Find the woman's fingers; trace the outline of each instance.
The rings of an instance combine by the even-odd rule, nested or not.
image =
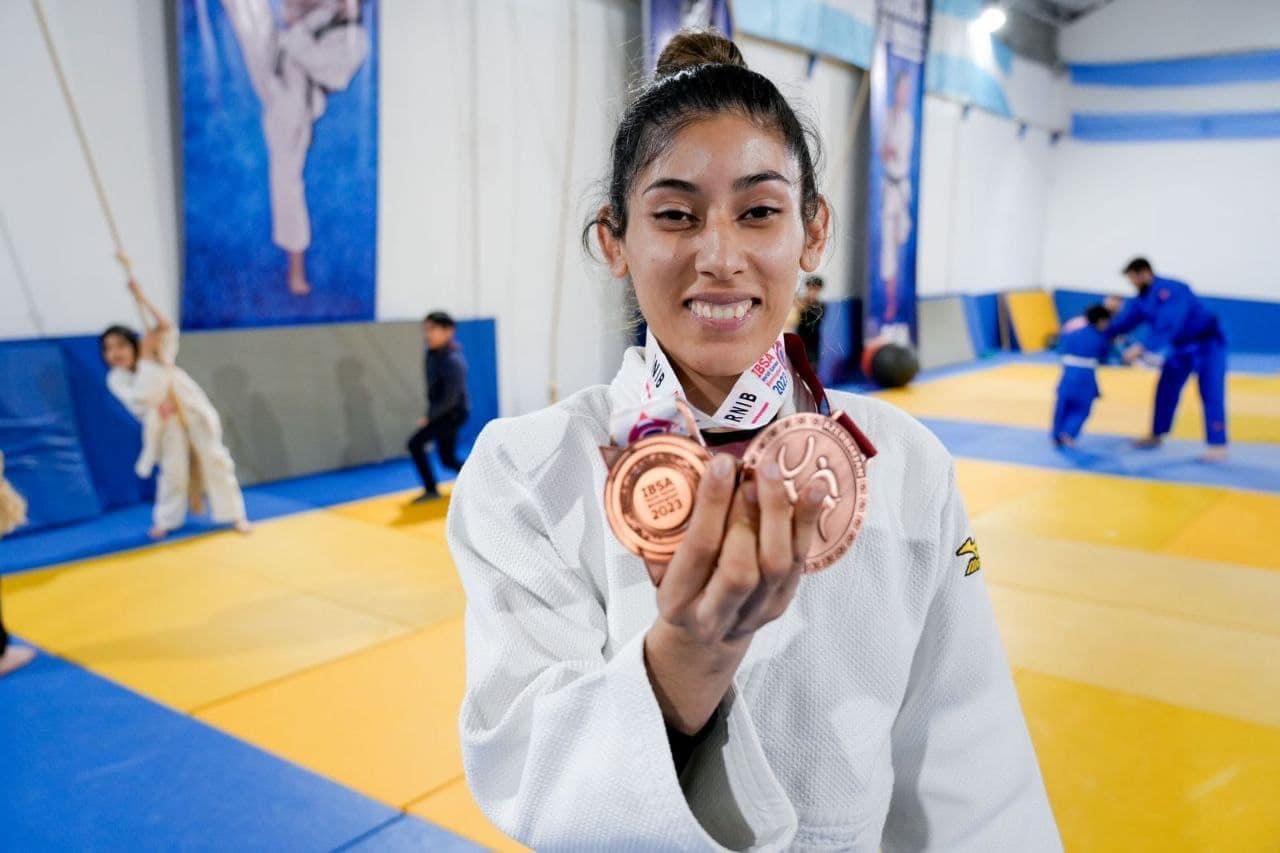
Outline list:
[[[806,557],[816,529],[816,523],[822,509],[827,490],[819,484],[814,484],[801,494],[795,507],[789,506],[789,528],[787,532],[788,560],[787,567],[778,580],[767,586],[762,582],[760,592],[746,603],[732,632],[733,637],[751,633],[782,615],[790,604],[802,576]],[[761,541],[761,553],[765,551],[765,543]],[[762,532],[765,525],[762,518]]]
[[[705,476],[701,479],[687,533],[668,565],[657,575],[650,566],[650,573],[658,587],[658,601],[661,612],[668,617],[689,605],[702,591],[711,575],[724,538],[726,517],[735,494],[736,461],[728,454],[719,454],[712,461]]]
[[[778,465],[770,461],[758,471],[754,483],[757,488],[760,520],[758,558],[762,585],[769,592],[781,585],[791,573],[794,563],[793,540],[793,509]]]
[[[811,548],[817,533],[817,525],[822,513],[826,508],[826,501],[829,495],[826,485],[820,482],[811,482],[800,494],[794,510],[791,544],[795,561],[803,564]]]
[[[757,536],[755,526],[754,507],[746,500],[746,488],[738,490],[729,513],[728,524],[714,570],[704,592],[694,606],[694,621],[700,636],[722,638],[738,620],[740,610],[755,590],[760,580],[757,553]]]

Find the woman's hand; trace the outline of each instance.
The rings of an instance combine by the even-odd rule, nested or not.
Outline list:
[[[717,456],[700,484],[687,535],[667,566],[649,566],[656,583],[659,615],[645,639],[646,659],[657,699],[669,724],[686,733],[696,732],[706,723],[724,695],[756,629],[784,614],[795,593],[814,532],[824,492],[820,484],[809,489],[794,508],[788,500],[779,468],[773,463],[758,472],[754,479],[735,488],[735,460],[724,454]]]

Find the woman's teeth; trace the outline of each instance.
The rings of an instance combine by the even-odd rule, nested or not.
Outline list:
[[[691,300],[690,309],[695,316],[716,320],[742,319],[752,307],[752,300],[748,299],[740,302],[728,304],[714,304],[698,300]]]

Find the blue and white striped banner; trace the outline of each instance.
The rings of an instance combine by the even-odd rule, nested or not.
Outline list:
[[[1262,139],[1280,137],[1280,49],[1240,53],[1134,62],[1071,64],[1072,136],[1083,140],[1113,142]]]

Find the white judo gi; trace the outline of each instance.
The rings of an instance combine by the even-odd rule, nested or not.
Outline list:
[[[182,527],[189,504],[197,504],[200,496],[207,496],[212,517],[216,522],[231,523],[246,518],[242,493],[235,476],[233,459],[223,443],[219,416],[204,391],[186,372],[174,364],[178,348],[178,330],[172,329],[163,333],[158,359],[139,359],[135,370],[117,367],[110,370],[106,379],[109,389],[143,425],[143,448],[134,468],[139,477],[146,478],[159,465],[153,520],[154,527],[168,531]],[[160,412],[165,399],[172,400],[176,411],[167,417]]]
[[[365,61],[369,50],[369,33],[358,21],[345,18],[346,0],[318,0],[310,11],[286,29],[278,29],[266,0],[222,0],[235,31],[249,76],[262,108],[261,118],[269,159],[269,185],[275,244],[286,251],[301,252],[310,246],[311,234],[303,174],[314,122],[325,112],[327,94],[345,89]]]
[[[610,412],[629,404],[646,375],[642,349],[629,350],[614,385],[591,387],[547,409],[487,425],[457,481],[448,522],[449,543],[466,590],[467,688],[459,723],[468,784],[483,810],[505,833],[539,850],[920,850],[1029,853],[1062,849],[976,560],[950,457],[937,439],[912,417],[876,399],[830,391],[831,406],[846,410],[879,450],[868,465],[869,513],[855,546],[834,566],[803,579],[785,616],[758,631],[721,708],[721,720],[677,779],[663,718],[646,672],[642,639],[657,615],[656,596],[644,564],[613,537],[601,506],[606,470],[598,447],[608,443]],[[797,407],[812,408],[802,382],[795,382]]]
[[[879,272],[882,280],[897,279],[899,272],[899,249],[909,239],[912,223],[910,208],[912,189],[910,171],[914,142],[914,118],[908,110],[891,110],[887,118],[882,148],[887,148],[889,156],[881,158],[883,172],[881,206],[880,263]]]

